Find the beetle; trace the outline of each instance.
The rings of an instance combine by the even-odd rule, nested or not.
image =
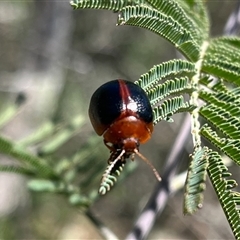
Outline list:
[[[90,101],[89,112],[89,117],[95,131],[99,136],[103,135],[104,143],[110,150],[111,154],[108,163],[110,167],[107,172],[107,175],[112,173],[115,165],[121,166],[121,161],[124,165],[126,159],[130,157],[134,160],[135,153],[148,164],[152,169],[157,179],[160,181],[161,179],[157,171],[150,162],[149,160],[139,153],[139,146],[150,139],[153,131],[153,113],[151,105],[147,95],[142,88],[130,81],[120,79],[116,79],[108,82],[100,86],[93,94]]]

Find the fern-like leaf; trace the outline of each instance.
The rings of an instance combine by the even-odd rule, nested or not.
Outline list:
[[[107,191],[110,191],[112,187],[113,187],[115,182],[117,181],[117,177],[115,176],[119,176],[121,172],[122,171],[125,164],[126,163],[120,160],[114,167],[114,169],[113,170],[111,165],[108,165],[108,166],[105,171],[102,177],[101,184],[100,182],[99,192],[101,195],[105,195]]]
[[[238,101],[239,99],[236,95],[234,96],[231,91],[227,91],[223,92],[219,92],[218,94],[210,93],[203,91],[200,94],[201,99],[209,103],[200,109],[200,113],[206,120],[210,122],[227,137],[230,138],[235,139],[239,138],[240,130],[240,122],[239,118],[240,114],[240,109]]]
[[[239,82],[240,74],[240,64],[239,64],[235,62],[230,62],[227,60],[221,60],[223,59],[218,57],[220,56],[212,56],[208,54],[207,54],[205,60],[204,58],[202,70],[212,75],[230,82],[240,86],[240,80]]]
[[[232,175],[229,173],[227,168],[222,161],[222,159],[220,155],[216,152],[211,152],[209,155],[208,153],[209,159],[208,174],[211,181],[218,196],[220,202],[231,227],[236,239],[240,239],[240,214],[239,210],[240,206],[240,197],[239,193],[232,191],[232,188],[236,187],[237,184],[235,180],[227,179],[226,178]]]
[[[174,1],[170,0],[161,0],[163,1],[155,0],[147,0],[147,1],[149,4],[160,12],[166,15],[167,16],[169,16],[177,22],[182,25],[182,27],[189,30],[194,39],[200,39],[203,37],[201,33],[200,34],[199,29],[189,16],[186,13],[178,3]]]
[[[217,135],[216,131],[212,130],[209,126],[205,125],[201,128],[200,134],[207,139],[218,149],[224,153],[237,163],[239,166],[240,164],[239,154],[240,148],[240,138],[236,139],[222,138]]]
[[[183,97],[181,96],[177,96],[166,100],[159,106],[153,109],[154,117],[154,124],[157,124],[160,120],[172,121],[170,117],[175,113],[188,110],[188,111],[192,111],[195,107],[190,104],[187,102],[185,102]]]
[[[206,107],[201,108],[200,113],[200,115],[206,119],[207,121],[211,122],[212,125],[219,130],[226,136],[224,137],[235,139],[239,138],[240,130],[240,125],[239,118],[233,117],[229,117],[225,116],[226,114],[226,112],[224,110],[213,105],[209,105]]]
[[[237,93],[236,94],[226,88],[222,89],[221,85],[220,87],[219,85],[218,88],[221,87],[221,91],[220,92],[219,89],[217,93],[211,92],[201,91],[199,95],[200,98],[206,102],[210,104],[213,104],[219,107],[223,107],[221,108],[227,111],[229,114],[237,117],[240,116],[239,111],[237,110],[239,110],[238,106],[239,100]],[[216,87],[216,84],[213,88],[213,91]]]
[[[156,87],[151,89],[149,93],[148,91],[148,95],[151,105],[153,106],[158,103],[162,100],[170,95],[174,94],[182,94],[186,93],[190,94],[193,90],[190,85],[189,83],[189,79],[187,77],[183,77],[179,79],[177,78],[173,80],[168,80],[162,84],[161,84]]]
[[[124,7],[130,5],[136,5],[134,4],[141,2],[138,0],[139,1],[135,0],[113,0],[72,0],[70,3],[73,8],[76,9],[82,8],[82,9],[86,8],[95,9],[103,9],[117,11],[121,10]],[[142,2],[144,2],[143,0]]]
[[[222,45],[223,44],[231,49],[236,49],[234,50],[239,51],[240,43],[240,39],[239,37],[229,36],[222,36],[224,37],[220,37],[212,40],[212,44],[216,46],[218,45]]]
[[[229,89],[228,85],[222,80],[218,80],[216,81],[212,79],[207,77],[207,79],[205,83],[201,79],[201,83],[205,85],[208,88],[212,90],[212,92],[200,91],[199,97],[206,102],[211,103],[213,103],[218,106],[222,106],[222,103],[227,104],[229,103],[238,105],[240,102],[240,87],[235,87],[231,89]],[[232,111],[232,110],[228,108],[229,111],[233,113],[236,110]]]
[[[19,160],[28,165],[32,168],[36,170],[38,175],[48,177],[55,177],[55,174],[51,167],[42,159],[35,156],[29,153],[19,145],[15,144],[8,140],[2,137],[0,137],[0,149],[1,153],[11,156]]]
[[[142,75],[139,80],[135,82],[138,85],[142,88],[147,92],[158,84],[159,82],[167,79],[178,78],[185,76],[189,78],[190,79],[195,73],[195,65],[191,62],[179,59],[177,60],[173,60],[166,62],[164,62],[151,68],[148,73]]]
[[[24,167],[11,165],[10,166],[8,165],[0,165],[0,172],[6,172],[18,174],[22,174],[30,176],[34,176],[36,174],[35,171],[32,170]]]
[[[149,7],[144,5],[138,6],[130,6],[123,8],[119,16],[118,23],[120,25],[130,25],[145,28],[155,33],[156,33],[165,38],[177,47],[181,51],[191,60],[197,60],[200,51],[199,46],[194,39],[190,32],[176,21],[170,16],[165,15],[158,11]],[[186,47],[182,47],[186,43],[188,43],[188,51],[186,51]],[[188,54],[191,53],[191,55]]]
[[[214,39],[211,41],[207,51],[207,55],[208,53],[209,57],[216,58],[227,61],[232,62],[238,63],[240,58],[240,54],[238,50],[240,47],[240,41],[239,44],[236,46],[231,44],[231,39],[233,38],[229,38],[229,43],[228,45],[227,38],[221,39],[223,38],[216,38],[218,39]]]
[[[208,39],[209,33],[209,28],[210,30],[209,23],[209,19],[207,10],[205,4],[206,4],[205,1],[193,0],[176,0],[178,3],[184,10],[187,16],[193,21],[194,21],[196,28],[198,28],[200,32],[201,30],[202,39]]]
[[[202,193],[205,189],[206,184],[205,183],[207,174],[208,160],[208,150],[205,146],[204,148],[199,147],[197,148],[196,148],[192,156],[191,157],[191,162],[189,167],[188,172],[187,178],[185,186],[184,205],[184,214],[193,214],[197,209],[202,207],[203,203],[203,193]]]

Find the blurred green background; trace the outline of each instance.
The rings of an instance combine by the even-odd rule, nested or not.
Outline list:
[[[56,156],[67,157],[86,143],[90,137],[100,138],[100,150],[96,161],[105,161],[107,166],[108,150],[101,142],[101,138],[96,136],[88,119],[87,109],[91,95],[97,87],[109,80],[120,78],[135,81],[155,64],[178,57],[177,52],[170,44],[156,35],[146,30],[127,26],[116,26],[117,13],[107,11],[83,10],[73,10],[67,1],[43,1],[39,0],[25,1],[0,1],[0,112],[13,103],[20,92],[24,93],[27,99],[16,116],[1,130],[1,134],[13,140],[18,141],[32,133],[48,119],[52,119],[56,122],[69,122],[79,113],[84,119],[84,126],[77,135],[56,152]],[[28,192],[26,185],[27,181],[24,177],[12,174],[0,173],[0,239],[101,239],[97,229],[85,215],[78,209],[70,206],[64,196],[59,195]],[[183,216],[182,212],[183,190],[169,199],[167,207],[155,225],[149,239],[233,239],[230,229],[211,186],[208,181],[203,209],[193,216]],[[105,196],[101,198],[90,207],[91,212],[115,233],[122,240],[130,230],[138,214],[147,201],[156,183],[155,178],[150,168],[143,162],[137,159],[138,167],[134,173]],[[139,149],[156,167],[160,173],[166,157],[170,150],[184,115],[174,117],[175,122],[170,124],[163,122],[156,126],[151,140]],[[211,31],[213,36],[218,36],[222,34],[224,26],[229,15],[236,5],[236,1],[223,0],[225,1],[207,1],[211,23]],[[0,163],[6,163],[15,161],[1,154]],[[186,152],[182,170],[188,165],[188,156]],[[89,168],[95,167],[92,163]],[[37,152],[33,147],[32,152]],[[232,166],[231,171],[235,172]]]

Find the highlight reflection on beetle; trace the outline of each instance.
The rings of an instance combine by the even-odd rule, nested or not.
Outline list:
[[[110,149],[111,153],[110,157],[108,161],[109,166],[102,179],[103,188],[99,188],[99,192],[104,195],[106,191],[110,190],[110,186],[108,186],[109,181],[105,180],[121,170],[126,161],[129,156],[133,161],[135,153],[148,164],[152,169],[157,179],[160,181],[161,179],[157,171],[153,166],[148,159],[143,156],[139,151],[139,145],[148,141],[151,137],[153,130],[153,112],[148,98],[144,90],[135,84],[129,81],[117,79],[106,83],[99,87],[94,93],[90,101],[89,112],[89,116],[94,129],[99,136],[103,135],[105,145]]]

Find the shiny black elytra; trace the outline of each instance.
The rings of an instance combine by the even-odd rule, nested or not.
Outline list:
[[[157,171],[148,160],[143,155],[139,153],[139,145],[148,141],[151,137],[153,130],[153,112],[148,98],[144,90],[137,85],[129,81],[117,79],[106,83],[99,87],[94,93],[90,101],[89,116],[94,129],[99,136],[103,135],[105,145],[110,149],[111,153],[109,160],[108,159],[109,166],[102,178],[101,186],[99,190],[100,194],[105,194],[106,191],[110,189],[109,181],[115,181],[113,175],[121,170],[127,158],[131,157],[134,161],[134,154],[136,154],[148,164],[150,165],[154,172],[159,182],[161,179]],[[111,182],[110,185],[114,185]]]

